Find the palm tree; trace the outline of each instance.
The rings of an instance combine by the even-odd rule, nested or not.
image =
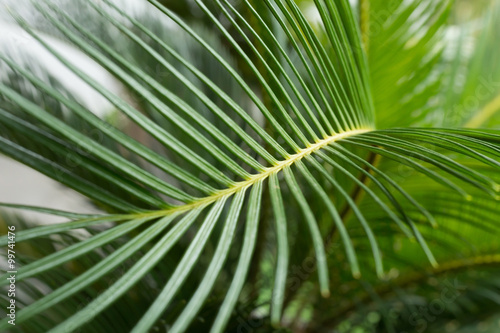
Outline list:
[[[474,332],[497,319],[500,300],[499,249],[500,133],[494,129],[498,122],[500,69],[498,65],[499,6],[486,3],[487,11],[471,11],[470,2],[439,0],[362,0],[353,5],[347,0],[294,1],[290,0],[224,0],[175,2],[151,0],[136,10],[112,1],[30,2],[33,13],[8,9],[13,21],[75,79],[65,81],[32,55],[5,48],[0,54],[0,151],[86,196],[103,214],[82,214],[40,207],[5,203],[1,206],[65,217],[68,221],[41,226],[12,215],[3,217],[4,264],[1,330],[24,332],[273,332]],[[104,83],[72,56],[76,48],[113,76],[116,86]],[[104,115],[96,115],[78,92],[83,83],[104,99],[111,109]],[[304,5],[315,10],[317,20],[305,16]]]

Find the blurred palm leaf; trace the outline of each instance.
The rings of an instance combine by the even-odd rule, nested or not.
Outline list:
[[[433,100],[445,82],[442,37],[452,5],[447,1],[416,1],[404,2],[362,1],[359,24],[348,0],[314,2],[322,24],[314,29],[293,0],[243,1],[234,6],[231,1],[192,2],[212,29],[189,22],[155,0],[139,15],[107,0],[66,4],[47,1],[32,4],[39,16],[35,24],[13,11],[12,16],[18,25],[64,66],[109,102],[115,110],[111,117],[98,117],[44,68],[33,67],[3,52],[0,59],[8,74],[0,85],[0,151],[82,193],[106,212],[100,216],[83,216],[36,207],[4,205],[69,217],[69,222],[35,227],[17,222],[17,249],[28,243],[18,261],[19,304],[15,329],[26,332],[117,331],[147,332],[154,327],[168,332],[270,330],[274,325],[309,331],[371,329],[398,331],[425,324],[414,313],[415,306],[431,306],[441,280],[459,278],[460,300],[441,311],[446,314],[424,325],[438,327],[454,316],[469,325],[475,314],[497,301],[498,220],[500,135],[497,131],[407,127],[426,124],[442,107]],[[90,75],[46,37],[51,34],[87,55],[124,85],[120,95]],[[486,55],[484,49],[471,57],[474,63]],[[12,328],[7,317],[0,322],[2,329]],[[379,21],[378,32],[369,29],[370,23]],[[2,304],[9,302],[3,293]]]

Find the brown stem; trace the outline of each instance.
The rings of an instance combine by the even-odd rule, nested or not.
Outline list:
[[[370,16],[370,0],[360,0],[359,2],[360,20],[360,27],[361,33],[362,43],[365,49],[365,51],[368,55],[369,47],[369,38]]]
[[[379,286],[375,289],[375,293],[380,297],[384,297],[391,294],[399,288],[403,288],[415,284],[421,283],[421,281],[431,276],[438,276],[453,272],[458,272],[472,267],[485,266],[498,266],[500,263],[500,254],[494,254],[492,255],[485,255],[472,257],[464,260],[459,260],[451,261],[429,271],[429,270],[422,272],[410,274],[395,281],[395,284]],[[334,327],[341,320],[345,319],[348,313],[354,310],[359,303],[370,304],[371,297],[368,293],[360,297],[356,297],[356,302],[352,302],[335,311],[335,317],[329,319],[318,326],[322,329],[329,327]]]
[[[359,184],[357,184],[350,194],[350,197],[357,206],[362,199],[364,194],[363,187]],[[340,212],[340,216],[344,224],[352,214],[352,207],[347,201],[343,208]],[[370,152],[368,156],[367,161],[371,165],[375,167],[377,166],[380,160],[380,155],[373,152]],[[329,249],[338,229],[333,225],[332,228],[328,235],[325,243],[325,247]],[[366,173],[362,173],[359,179],[360,183],[364,185],[368,185],[369,177]],[[372,168],[366,165],[363,169],[368,173],[372,173]]]
[[[357,204],[361,201],[364,193],[363,188],[358,184],[353,190],[350,195],[351,198],[354,203]],[[347,202],[342,210],[341,209],[340,216],[345,224],[346,222],[352,212],[352,208]],[[285,309],[296,294],[301,288],[300,286],[294,290],[296,291],[288,291],[285,297],[284,304]],[[337,229],[333,226],[327,237],[325,243],[325,247],[328,249],[331,245],[332,241],[335,236]],[[370,152],[368,156],[367,160],[371,165],[376,166],[380,160],[380,156],[375,153]],[[368,174],[363,173],[360,177],[359,180],[362,184],[367,185],[369,180]],[[311,272],[305,272],[306,278],[301,281],[301,283],[309,279]],[[363,169],[368,172],[372,171],[370,167],[367,166]],[[309,256],[314,255],[310,251]]]

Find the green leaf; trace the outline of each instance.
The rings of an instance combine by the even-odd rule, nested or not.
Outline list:
[[[493,302],[499,286],[490,267],[498,263],[498,220],[500,137],[498,131],[422,127],[439,111],[432,98],[450,77],[439,74],[443,54],[440,42],[451,8],[450,1],[397,1],[393,9],[386,1],[362,1],[359,23],[348,0],[311,2],[319,15],[320,25],[313,25],[295,0],[192,2],[194,17],[210,25],[198,27],[157,0],[144,4],[144,13],[135,13],[109,0],[98,3],[78,2],[66,5],[32,1],[36,21],[11,10],[14,21],[53,58],[111,104],[119,122],[98,118],[47,69],[24,64],[22,59],[1,51],[0,62],[7,74],[0,79],[0,151],[82,193],[105,211],[102,215],[82,214],[4,202],[1,206],[63,216],[71,220],[46,226],[16,225],[17,277],[19,291],[17,323],[21,331],[67,332],[79,329],[100,332],[115,330],[145,332],[163,327],[172,332],[240,330],[243,320],[262,319],[263,331],[283,326],[292,331],[346,330],[359,328],[400,331],[409,326],[390,317],[390,309],[413,309],[414,293],[431,300],[435,293],[427,280],[460,276],[470,282],[487,281],[470,294]],[[52,41],[55,37],[89,58],[124,87],[119,95],[92,75]],[[367,28],[385,12],[377,34]],[[371,311],[381,317],[365,325]],[[0,244],[9,246],[12,241],[7,232]],[[10,329],[9,318],[0,321],[1,329]],[[476,277],[465,275],[468,268],[479,271]],[[92,131],[102,134],[102,140],[91,137]],[[8,286],[7,273],[0,284]],[[76,167],[66,160],[79,159]]]

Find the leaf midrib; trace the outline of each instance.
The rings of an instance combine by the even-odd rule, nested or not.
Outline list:
[[[165,216],[174,213],[180,213],[189,211],[196,208],[209,205],[219,200],[224,197],[230,196],[244,189],[252,186],[258,182],[263,180],[274,174],[278,173],[286,168],[330,144],[345,138],[373,131],[375,129],[366,127],[368,128],[361,128],[338,133],[316,142],[303,149],[270,167],[264,169],[264,171],[260,173],[251,175],[247,180],[241,181],[226,189],[216,191],[212,195],[195,200],[195,201],[164,210],[155,211],[139,215],[142,217],[145,216],[152,217],[150,216],[158,217]]]

